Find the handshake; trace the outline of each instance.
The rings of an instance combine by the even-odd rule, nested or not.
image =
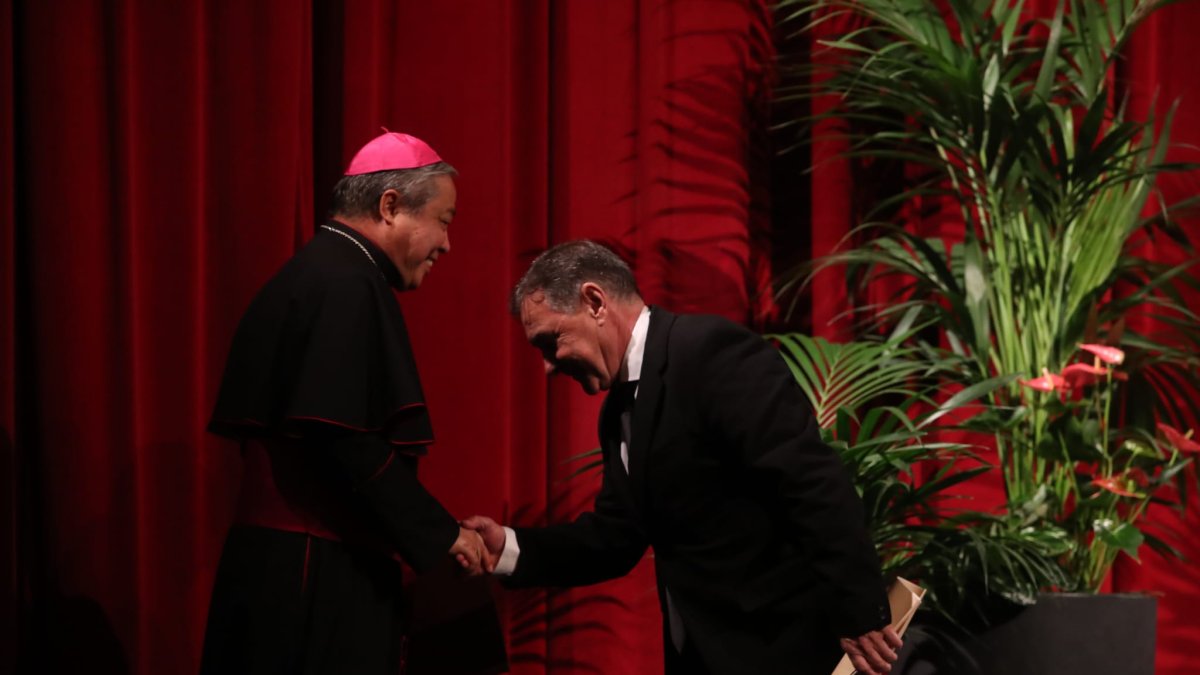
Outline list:
[[[469,576],[476,576],[494,572],[505,547],[506,539],[506,530],[492,519],[481,516],[473,516],[460,522],[459,535],[448,552]]]

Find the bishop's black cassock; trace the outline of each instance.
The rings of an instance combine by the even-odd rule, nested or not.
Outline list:
[[[233,340],[209,431],[241,442],[246,469],[236,521],[226,540],[213,592],[203,654],[202,673],[397,673],[404,659],[404,604],[401,591],[401,559],[420,573],[444,562],[459,533],[456,521],[416,480],[416,463],[434,438],[395,288],[401,287],[401,276],[384,252],[355,230],[331,221],[264,286],[247,310]]]

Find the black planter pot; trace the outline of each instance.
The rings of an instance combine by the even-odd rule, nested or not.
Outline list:
[[[905,675],[1095,675],[1103,674],[1154,675],[1156,598],[1138,594],[1042,594],[1035,605],[1016,611],[1010,618],[994,622],[990,628],[973,636],[956,635],[936,624],[915,620],[906,637],[906,644],[892,672]]]

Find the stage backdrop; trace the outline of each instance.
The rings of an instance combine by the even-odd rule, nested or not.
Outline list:
[[[564,382],[549,382],[506,308],[506,294],[535,252],[553,243],[582,236],[605,239],[630,257],[648,300],[675,310],[714,312],[753,324],[772,309],[761,290],[771,274],[767,211],[771,163],[766,131],[771,51],[769,9],[757,0],[386,1],[0,0],[0,542],[2,664],[20,662],[20,672],[183,673],[195,671],[219,545],[229,523],[240,468],[234,447],[203,432],[232,330],[254,292],[313,232],[333,183],[354,149],[386,127],[424,137],[461,172],[452,251],[422,289],[403,298],[438,438],[422,477],[456,515],[483,513],[522,524],[568,520],[587,506],[598,484],[594,475],[571,479],[569,457],[594,447],[598,402]],[[584,590],[502,594],[515,673],[653,673],[661,667],[661,641],[651,558],[630,577]],[[1185,95],[1175,138],[1198,140],[1200,101],[1182,53],[1200,17],[1195,5],[1175,7],[1153,21],[1130,55],[1141,97]],[[807,204],[769,229],[810,252],[825,252],[852,223],[849,176],[832,168],[785,185]],[[1150,557],[1136,575],[1120,569],[1120,585],[1164,590],[1160,672],[1184,673],[1185,643],[1198,639],[1195,569]],[[834,286],[823,288],[811,321],[819,332],[844,301]]]

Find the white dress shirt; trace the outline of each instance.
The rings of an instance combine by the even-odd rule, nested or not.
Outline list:
[[[635,382],[640,380],[650,316],[650,307],[643,307],[634,325],[618,377],[619,382]],[[515,569],[520,551],[515,532],[505,525],[506,538],[505,547],[494,571],[498,575],[511,575]],[[676,649],[682,651],[685,633],[682,620],[675,608],[668,590],[667,595],[669,629],[672,641]],[[628,451],[630,440],[629,435],[631,411],[627,410],[622,413],[621,425],[622,431],[620,454],[623,465],[628,473]],[[634,397],[636,401],[638,389],[634,388]]]

